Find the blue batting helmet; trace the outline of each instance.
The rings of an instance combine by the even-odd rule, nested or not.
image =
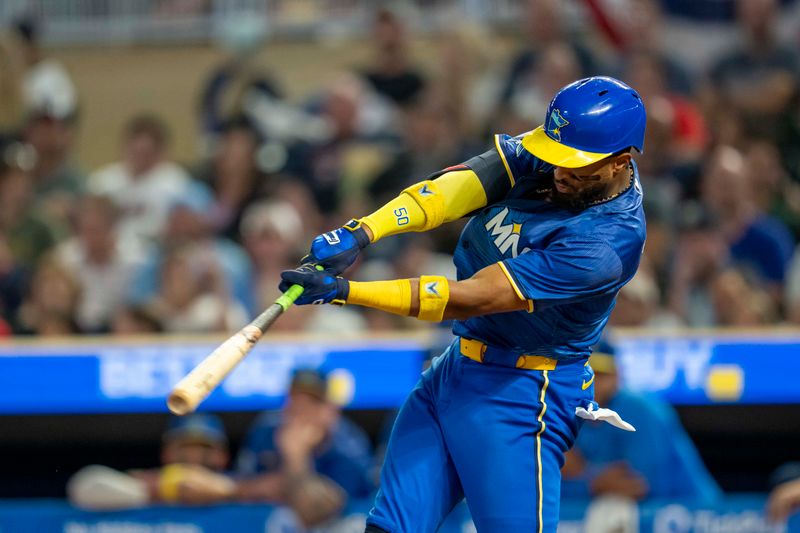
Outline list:
[[[627,85],[613,78],[600,76],[579,80],[564,87],[557,93],[548,106],[544,124],[523,137],[522,143],[524,148],[541,160],[556,166],[571,168],[586,166],[630,147],[643,151],[646,116],[644,105],[638,93]]]

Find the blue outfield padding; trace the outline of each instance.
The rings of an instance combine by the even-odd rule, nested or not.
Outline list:
[[[133,511],[111,512],[87,512],[74,509],[64,502],[56,500],[0,500],[0,531],[19,533],[61,532],[66,533],[228,533],[299,533],[303,531],[297,524],[293,514],[287,509],[255,505],[232,505],[213,507],[156,507]],[[700,508],[675,502],[655,502],[638,506],[638,517],[634,516],[632,525],[641,533],[767,533],[800,532],[800,516],[793,517],[788,524],[770,524],[764,515],[765,495],[747,495],[728,498],[714,509]],[[561,522],[558,533],[583,533],[591,530],[592,525],[585,522],[585,517],[592,512],[587,502],[562,502]],[[334,524],[314,531],[337,533],[362,533],[370,501],[359,501],[351,504],[343,517]],[[451,514],[440,530],[441,533],[467,533],[475,531],[463,502]]]
[[[133,342],[109,338],[100,340],[76,338],[74,342],[43,341],[0,344],[0,414],[166,412],[165,397],[173,386],[224,339],[187,342],[169,338]],[[679,334],[663,335],[626,332],[618,337],[618,364],[623,382],[631,389],[658,394],[674,404],[701,405],[720,403],[765,404],[800,403],[800,387],[796,386],[800,367],[800,333],[772,332],[734,334],[684,332]],[[430,346],[423,338],[373,337],[333,343],[300,336],[288,340],[264,339],[201,406],[201,410],[240,411],[271,409],[281,404],[293,367],[319,367],[334,373],[348,409],[388,409],[398,407],[417,381]]]
[[[60,345],[43,343],[0,346],[0,414],[166,412],[166,398],[171,388],[222,341],[184,344],[168,340],[126,344],[109,340],[108,344],[96,343]],[[201,406],[200,410],[223,411],[244,411],[276,408],[281,405],[294,369],[300,367],[321,368],[335,378],[337,394],[350,409],[387,409],[399,405],[418,379],[426,352],[420,342],[393,339],[329,343],[305,341],[279,342],[263,342],[255,347]]]
[[[797,376],[800,371],[800,333],[783,330],[733,334],[694,333],[687,329],[683,334],[641,335],[619,335],[617,344],[618,364],[623,382],[630,389],[660,395],[672,404],[699,405],[735,403],[748,404],[780,404],[800,402],[800,389],[797,385]]]

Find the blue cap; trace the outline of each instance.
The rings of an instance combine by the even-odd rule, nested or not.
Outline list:
[[[328,394],[328,384],[326,375],[321,369],[307,368],[297,368],[293,373],[290,386],[290,392],[301,392],[306,393],[323,401],[327,400]]]
[[[181,417],[175,416],[170,419],[167,429],[162,437],[165,442],[179,439],[194,440],[222,446],[227,446],[228,441],[223,424],[220,418],[212,414],[206,413],[194,413]]]
[[[638,93],[626,84],[614,78],[599,76],[579,80],[562,88],[550,102],[543,124],[523,137],[522,146],[538,158],[555,166],[570,168],[577,168],[589,165],[613,154],[632,147],[639,151],[643,151],[646,117],[644,105]]]

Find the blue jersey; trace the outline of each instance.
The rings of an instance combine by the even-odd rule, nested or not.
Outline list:
[[[346,418],[342,417],[335,426],[326,443],[322,445],[314,456],[314,468],[316,472],[331,479],[344,489],[350,497],[358,498],[368,496],[374,488],[370,470],[372,463],[371,447],[367,436],[362,429]],[[281,425],[281,411],[268,411],[259,416],[254,422],[241,446],[237,460],[236,471],[243,476],[252,476],[264,473],[277,471],[281,468],[282,460],[274,438]]]
[[[464,163],[476,172],[486,188],[490,204],[470,220],[463,231],[454,255],[459,280],[468,278],[485,267],[500,262],[518,296],[528,301],[529,310],[480,316],[454,323],[453,333],[521,354],[543,355],[560,360],[586,358],[596,344],[614,306],[617,293],[634,275],[638,267],[645,240],[645,221],[638,172],[633,164],[632,186],[614,199],[579,210],[569,209],[548,201],[541,190],[552,186],[554,167],[538,159],[522,147],[520,136],[497,135],[496,141],[497,154],[487,153]],[[498,184],[500,174],[505,181]]]

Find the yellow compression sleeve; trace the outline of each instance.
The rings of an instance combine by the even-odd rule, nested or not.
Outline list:
[[[434,180],[423,181],[405,189],[400,195],[361,220],[372,232],[372,243],[386,236],[409,232],[421,232],[433,229],[445,222],[450,222],[486,205],[487,199],[486,193],[478,177],[472,170],[465,169],[446,172]]]
[[[411,305],[411,282],[408,278],[399,280],[364,282],[349,281],[349,293],[345,303],[369,307],[404,316],[409,316]]]
[[[412,280],[406,279],[399,280],[366,282],[349,282],[349,292],[346,303],[360,305],[404,316],[409,316],[412,302]],[[441,321],[449,299],[449,282],[444,276],[422,276],[419,281],[419,308],[418,319],[429,321]]]

